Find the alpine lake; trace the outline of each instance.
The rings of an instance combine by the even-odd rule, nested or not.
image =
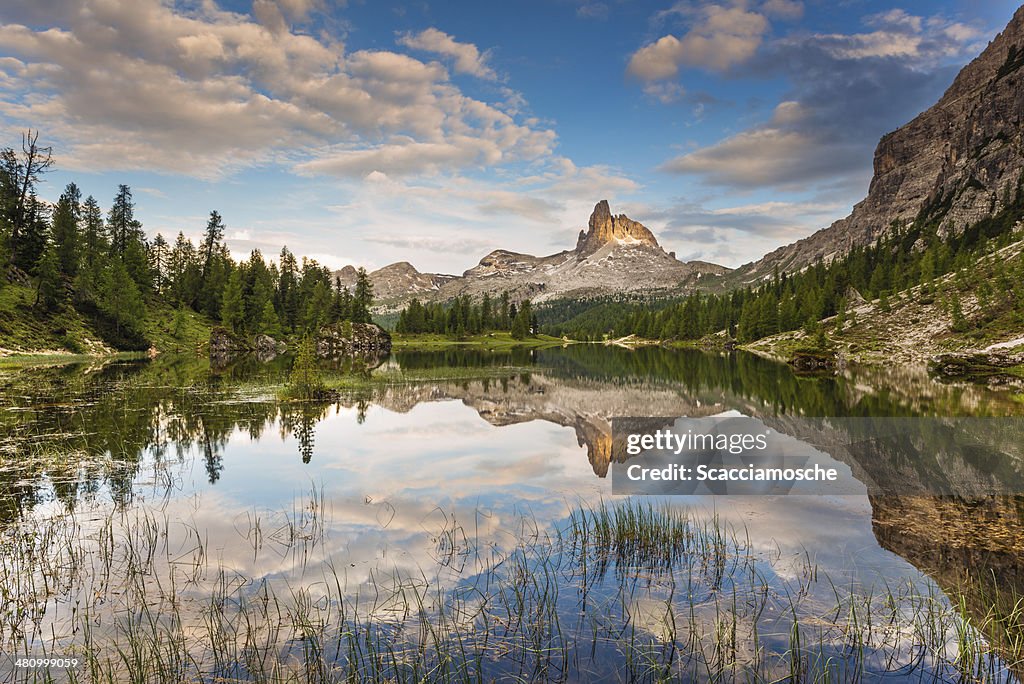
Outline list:
[[[0,367],[0,677],[3,681],[166,682],[811,681],[1020,681],[1024,674],[1024,495],[976,485],[1016,481],[1024,472],[1024,404],[1018,390],[937,382],[922,367],[850,368],[828,375],[799,375],[788,366],[747,354],[578,344],[548,349],[398,351],[373,369],[322,368],[335,391],[322,400],[298,401],[284,395],[292,359],[243,360],[220,370],[194,355]],[[861,490],[840,494],[621,496],[612,493],[612,419],[632,417],[693,418],[747,416],[828,454],[846,418],[981,419],[985,429],[967,446],[912,433],[866,460],[830,456]],[[951,489],[942,497],[913,489],[922,478],[944,478]],[[805,417],[823,418],[814,436],[798,428]]]

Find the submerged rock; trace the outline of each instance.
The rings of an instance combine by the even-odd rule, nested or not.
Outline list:
[[[787,362],[798,372],[830,372],[835,370],[837,365],[837,356],[833,353],[829,351],[799,350],[793,352]]]
[[[224,366],[232,362],[240,356],[253,353],[258,360],[263,362],[271,360],[286,350],[287,346],[284,342],[263,334],[257,335],[250,339],[237,334],[222,326],[218,326],[211,330],[209,349],[211,364],[217,367]]]
[[[1024,368],[1024,353],[1014,353],[1003,350],[996,351],[938,355],[931,363],[931,370],[940,379],[952,381],[984,382],[993,386],[1020,386],[1023,382],[1019,371]]]

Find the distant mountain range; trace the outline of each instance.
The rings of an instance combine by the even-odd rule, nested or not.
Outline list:
[[[408,261],[391,264],[369,274],[376,298],[384,308],[415,298],[445,301],[464,294],[477,297],[487,293],[494,295],[507,291],[515,299],[528,298],[535,301],[566,297],[587,298],[620,292],[669,293],[693,289],[705,275],[721,276],[729,272],[728,268],[700,261],[682,262],[663,250],[650,230],[622,214],[613,217],[607,201],[602,200],[595,207],[585,231],[581,229],[575,249],[541,257],[503,250],[493,251],[460,276],[418,272]],[[357,270],[349,266],[335,273],[344,286],[354,286]]]
[[[776,272],[791,272],[842,256],[856,246],[871,244],[898,222],[910,222],[922,215],[937,221],[944,232],[957,231],[1001,210],[1024,169],[1024,6],[976,59],[963,68],[940,101],[904,126],[882,137],[874,154],[874,173],[866,198],[856,205],[850,215],[806,238],[780,248],[733,271],[725,267],[700,261],[682,262],[662,249],[649,229],[624,215],[613,216],[606,200],[597,204],[574,249],[542,257],[502,250],[493,251],[460,276],[419,272],[408,262],[392,264],[370,273],[377,298],[385,309],[415,297],[445,301],[464,294],[473,296],[508,291],[517,299],[589,298],[616,293],[680,294],[698,289],[723,289],[756,283]],[[354,285],[356,269],[349,266],[336,273],[345,285]]]

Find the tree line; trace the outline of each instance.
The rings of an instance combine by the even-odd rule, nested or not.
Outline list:
[[[425,304],[414,298],[400,313],[396,326],[397,333],[430,333],[461,337],[497,331],[509,331],[514,339],[523,339],[537,332],[537,319],[530,301],[525,299],[517,305],[506,291],[494,299],[486,292],[478,302],[467,295],[460,296],[447,303],[429,302]]]
[[[35,307],[51,312],[70,306],[112,328],[114,346],[131,347],[145,344],[143,331],[149,308],[159,300],[181,311],[192,310],[222,323],[236,333],[280,335],[308,332],[335,321],[369,322],[373,291],[366,271],[361,268],[351,289],[314,260],[303,258],[301,262],[284,246],[276,263],[266,261],[258,249],[245,260],[235,263],[224,240],[225,224],[217,210],[210,213],[200,244],[196,245],[180,231],[172,244],[160,234],[148,239],[136,215],[131,187],[120,184],[105,218],[96,198],[84,197],[75,182],[69,183],[54,206],[37,198],[38,183],[53,166],[52,148],[39,145],[37,131],[24,134],[20,151],[10,147],[0,151],[0,259],[16,279],[19,273],[35,277]]]

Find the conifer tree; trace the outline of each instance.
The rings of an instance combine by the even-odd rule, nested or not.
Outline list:
[[[58,200],[53,216],[52,231],[52,239],[57,258],[59,271],[73,278],[77,273],[80,261],[80,250],[79,227],[81,220],[81,192],[74,183],[69,183]]]
[[[64,298],[64,288],[57,248],[51,244],[45,249],[37,267],[37,290],[35,304],[49,310],[55,309]]]
[[[222,297],[221,316],[222,324],[237,334],[244,332],[245,315],[242,288],[242,268],[235,268],[228,280]]]
[[[91,268],[106,254],[109,244],[101,211],[96,199],[91,195],[85,199],[82,208],[82,258],[87,268]]]
[[[369,310],[372,304],[373,294],[373,288],[365,268],[360,267],[357,272],[357,278],[351,306],[350,321],[361,323],[370,323],[371,319]]]
[[[114,320],[118,336],[125,330],[136,332],[141,328],[145,315],[145,308],[143,299],[135,282],[122,261],[116,258],[110,260],[110,266],[104,271],[100,297],[100,309]]]

